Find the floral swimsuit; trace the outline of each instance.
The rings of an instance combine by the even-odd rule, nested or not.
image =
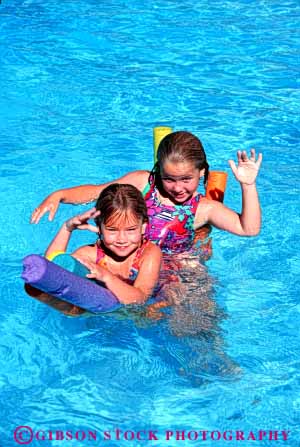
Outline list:
[[[196,195],[182,205],[165,205],[160,203],[158,196],[158,192],[153,181],[144,196],[147,206],[149,221],[147,227],[145,236],[161,248],[162,252],[168,254],[185,252],[191,250],[193,246],[195,237],[194,221],[197,208],[201,198],[201,194]]]

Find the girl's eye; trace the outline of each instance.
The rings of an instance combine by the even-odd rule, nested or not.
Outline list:
[[[192,178],[188,177],[187,178],[183,178],[177,181],[181,181],[185,183],[188,183],[192,181]],[[167,183],[172,183],[176,181],[176,180],[169,178],[162,178],[164,182],[165,181]]]

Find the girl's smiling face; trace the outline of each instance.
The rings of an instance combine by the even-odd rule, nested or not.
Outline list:
[[[187,201],[196,193],[200,179],[204,174],[204,170],[199,170],[192,162],[177,162],[165,161],[161,169],[161,179],[164,190],[171,200],[179,204]]]
[[[140,245],[142,240],[142,236],[145,229],[146,224],[143,224],[142,220],[137,218],[133,213],[129,212],[113,216],[104,223],[101,223],[101,227],[102,241],[105,247],[118,257],[125,258],[134,252]]]

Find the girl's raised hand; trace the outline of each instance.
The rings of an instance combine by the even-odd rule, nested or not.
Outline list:
[[[251,148],[250,155],[250,159],[248,156],[246,151],[238,151],[237,154],[238,163],[237,167],[233,160],[229,160],[229,164],[232,170],[235,177],[239,182],[243,184],[250,185],[254,184],[262,161],[262,153],[259,154],[256,161],[256,157],[255,150]]]
[[[88,230],[94,233],[98,233],[99,232],[99,228],[93,225],[88,223],[88,220],[93,219],[98,216],[100,215],[100,211],[97,211],[95,207],[83,213],[75,216],[67,220],[65,224],[66,228],[69,232],[71,232],[76,229],[81,230]]]
[[[30,222],[33,223],[37,224],[39,222],[43,215],[49,212],[49,221],[52,221],[56,213],[60,203],[60,198],[56,192],[54,192],[47,197],[32,213]]]

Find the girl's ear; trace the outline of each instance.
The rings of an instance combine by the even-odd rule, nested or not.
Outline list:
[[[145,222],[142,226],[142,235],[144,235],[146,230],[147,224],[147,222]]]
[[[200,178],[204,176],[205,176],[205,168],[204,168],[200,170],[199,175]]]

